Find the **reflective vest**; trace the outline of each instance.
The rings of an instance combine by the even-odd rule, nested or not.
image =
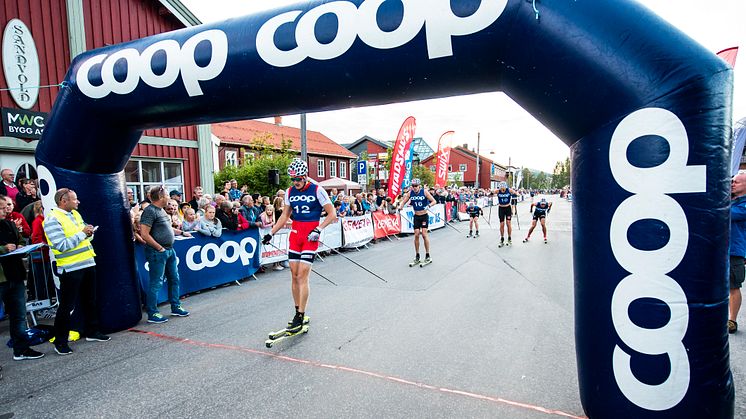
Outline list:
[[[63,267],[78,263],[95,257],[95,253],[89,239],[85,238],[75,248],[62,252],[52,247],[53,253],[59,267]],[[85,224],[80,215],[76,210],[72,210],[72,214],[75,222],[72,221],[64,211],[55,208],[50,211],[48,217],[54,217],[62,226],[65,237],[71,237],[82,231],[85,226]],[[48,242],[51,242],[44,232]]]

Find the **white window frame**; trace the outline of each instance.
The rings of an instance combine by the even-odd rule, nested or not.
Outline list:
[[[464,172],[467,171],[467,164],[459,164],[459,170],[460,172]]]
[[[255,153],[253,152],[244,152],[244,162],[253,162],[256,157]]]
[[[127,181],[125,185],[135,191],[135,198],[138,203],[145,198],[151,186],[164,185],[167,191],[176,190],[182,192],[182,200],[186,199],[184,192],[184,166],[182,160],[166,160],[144,159],[130,159],[131,162],[137,163],[137,167],[138,173],[136,182]],[[143,177],[142,162],[159,163],[160,169],[160,180],[153,182],[144,182]],[[180,168],[181,183],[169,182],[165,178],[165,164],[178,164]]]
[[[225,166],[237,166],[237,152],[234,150],[226,150],[225,153]]]
[[[344,161],[340,162],[340,178],[344,179],[348,179],[347,176],[347,162],[342,162]]]
[[[329,173],[330,177],[336,177],[337,175],[337,161],[335,160],[330,160],[329,165]]]
[[[324,159],[318,159],[317,162],[317,176],[320,178],[325,177],[325,166]]]

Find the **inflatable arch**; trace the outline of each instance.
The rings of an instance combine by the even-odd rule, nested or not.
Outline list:
[[[727,64],[632,0],[538,2],[538,19],[530,0],[338,0],[318,0],[217,23],[198,26],[87,52],[74,59],[36,152],[46,207],[56,187],[71,187],[79,193],[84,214],[107,238],[97,240],[102,320],[108,330],[120,330],[136,324],[141,317],[123,169],[143,130],[148,128],[272,116],[503,90],[572,147],[576,341],[581,402],[590,417],[733,417],[734,391],[730,368],[726,327],[728,294],[729,168],[732,74]]]

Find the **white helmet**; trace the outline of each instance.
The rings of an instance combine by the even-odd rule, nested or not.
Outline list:
[[[507,182],[503,182],[505,181],[501,182],[500,182],[498,186],[500,190],[501,189],[507,189],[508,187],[508,186]]]
[[[413,186],[417,186],[421,184],[421,182],[419,178],[413,178],[411,181],[411,185]]]
[[[287,171],[288,175],[292,177],[301,176],[306,176],[308,173],[308,167],[306,162],[299,158],[295,158],[288,167]]]

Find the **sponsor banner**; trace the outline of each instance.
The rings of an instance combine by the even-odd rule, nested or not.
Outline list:
[[[289,236],[291,230],[287,228],[283,228],[276,233],[273,237],[270,245],[261,245],[260,264],[263,265],[288,260]],[[263,237],[271,232],[271,228],[259,229],[259,238]]]
[[[401,193],[401,186],[405,178],[407,154],[410,148],[416,127],[415,117],[409,116],[403,123],[400,129],[392,151],[392,157],[390,174],[387,187],[388,192],[388,196],[394,199]]]
[[[10,108],[1,108],[0,115],[2,119],[2,131],[3,135],[10,137],[29,139],[33,139],[37,140],[41,138],[46,121],[47,115],[46,113]]]
[[[437,159],[435,187],[442,187],[446,185],[448,180],[448,167],[450,158],[451,142],[454,135],[454,131],[448,131],[441,135],[438,144]]]
[[[402,190],[405,190],[410,187],[411,183],[412,175],[412,168],[414,153],[414,141],[412,141],[409,148],[406,159],[406,170],[404,178],[402,182]]]
[[[356,248],[364,245],[373,239],[374,231],[372,219],[368,214],[363,216],[347,217],[341,218],[340,223],[342,227],[343,235],[344,248]]]
[[[451,202],[446,202],[445,205],[445,209],[446,221],[450,221],[453,217],[452,218],[453,210],[453,203]]]
[[[338,220],[323,229],[320,238],[320,243],[318,248],[318,252],[325,251],[331,251],[331,249],[337,249],[342,247],[342,230],[340,221]],[[324,218],[319,221],[323,222]]]
[[[442,204],[438,204],[428,209],[428,213],[429,219],[428,224],[428,230],[430,231],[445,227],[445,206]],[[412,206],[408,206],[400,211],[401,219],[401,233],[414,233],[412,221],[413,223],[414,212]]]
[[[224,230],[220,238],[206,237],[199,233],[192,233],[193,237],[174,241],[174,247],[177,258],[177,265],[180,278],[180,291],[182,295],[191,293],[249,277],[260,268],[260,238],[258,229],[250,229],[236,232]],[[138,243],[135,247],[136,264],[140,283],[143,292],[149,288],[149,267],[145,257],[145,246]],[[166,284],[158,292],[158,303],[164,302],[168,300]]]
[[[372,212],[372,216],[374,227],[374,238],[376,239],[383,238],[387,236],[397,234],[401,232],[401,217],[397,214],[385,214],[380,211]]]

